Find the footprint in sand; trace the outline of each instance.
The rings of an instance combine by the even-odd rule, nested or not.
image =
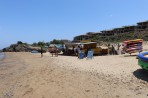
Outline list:
[[[27,95],[31,93],[33,93],[33,88],[29,88],[23,95],[23,96]]]
[[[26,85],[23,87],[27,88],[31,85]]]

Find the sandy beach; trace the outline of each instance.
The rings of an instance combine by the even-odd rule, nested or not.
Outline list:
[[[51,57],[51,54],[45,53],[41,59],[40,54],[33,54],[25,52],[21,52],[17,53],[12,52],[10,53],[6,53],[6,58],[0,61],[0,98],[148,98],[148,72],[141,69],[138,65],[138,61],[135,55],[129,56],[129,54],[119,55],[100,56],[96,56],[91,60],[84,59],[80,60],[75,56],[66,56],[60,55],[57,57]]]

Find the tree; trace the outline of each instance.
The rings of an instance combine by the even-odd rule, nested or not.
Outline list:
[[[17,44],[23,44],[23,42],[21,41],[17,41]]]
[[[40,41],[36,44],[41,47],[45,46],[45,42],[42,42]]]
[[[32,45],[33,46],[37,46],[38,45],[35,41]]]
[[[28,43],[23,43],[23,45],[28,45]]]
[[[49,47],[50,43],[51,42],[46,42],[45,45]]]
[[[59,40],[53,39],[53,41],[50,41],[50,44],[64,44],[63,41]]]
[[[5,51],[8,49],[4,48],[2,50],[3,52],[7,52]]]

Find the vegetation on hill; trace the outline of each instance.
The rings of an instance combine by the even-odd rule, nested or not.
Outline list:
[[[121,42],[126,40],[139,39],[143,39],[144,41],[148,41],[148,31],[142,31],[140,32],[133,32],[135,33],[131,32],[130,32],[118,34],[111,36],[93,36],[93,38],[91,40],[103,41],[108,42]]]

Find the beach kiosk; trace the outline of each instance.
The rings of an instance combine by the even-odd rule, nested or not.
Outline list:
[[[76,50],[79,45],[81,49],[80,50],[85,53],[87,52],[88,48],[92,50],[93,52],[93,54],[97,55],[101,53],[102,51],[103,50],[99,47],[97,47],[97,42],[81,42],[77,43],[69,43],[65,44],[65,47],[64,54],[71,55],[77,55]]]

